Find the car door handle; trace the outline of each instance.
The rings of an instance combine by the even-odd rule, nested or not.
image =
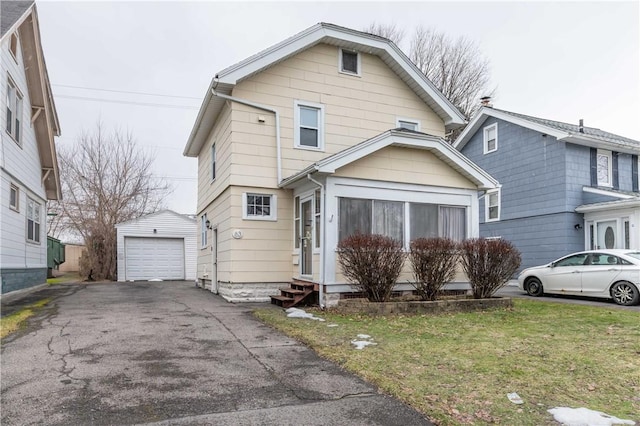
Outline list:
[[[574,271],[571,273],[575,274],[580,273],[580,271]]]
[[[608,269],[608,271],[618,271],[618,269],[616,268],[612,268]]]

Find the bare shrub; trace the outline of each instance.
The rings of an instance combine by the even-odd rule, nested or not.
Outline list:
[[[367,235],[358,234],[342,239],[338,245],[338,262],[345,276],[357,290],[363,292],[371,302],[385,302],[389,300],[393,288],[401,271],[405,257],[401,243],[389,237],[381,235]]]
[[[520,253],[511,242],[500,239],[495,240],[481,239],[469,239],[461,243],[461,262],[471,285],[474,298],[487,298],[491,296],[508,282],[519,267],[521,262],[521,257]]]
[[[411,242],[410,248],[409,259],[411,263],[415,282],[412,283],[422,300],[432,301],[437,299],[439,293],[443,286],[454,279],[456,272],[455,268],[458,261],[457,247],[457,243],[450,239],[444,238],[420,238]]]

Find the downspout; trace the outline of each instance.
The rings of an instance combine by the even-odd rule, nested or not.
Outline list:
[[[223,94],[217,93],[214,88],[211,89],[213,96],[256,108],[265,111],[272,112],[275,116],[276,138],[277,173],[277,186],[279,187],[282,180],[281,153],[280,123],[279,113],[276,109],[246,100]]]
[[[319,285],[319,299],[318,301],[321,309],[324,309],[324,296],[323,296],[325,285],[325,260],[326,258],[325,253],[326,247],[325,243],[326,239],[325,237],[326,233],[326,226],[325,222],[326,218],[326,193],[325,186],[321,183],[311,177],[311,174],[307,174],[307,179],[313,183],[319,186],[321,190],[322,206],[321,227],[322,225],[321,242],[320,260],[321,268],[321,273]]]

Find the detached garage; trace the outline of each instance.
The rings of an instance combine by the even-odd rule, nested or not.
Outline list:
[[[194,217],[177,213],[170,210],[164,210],[116,225],[117,239],[118,281],[145,280],[157,279],[168,280],[196,280],[196,253],[197,223]]]

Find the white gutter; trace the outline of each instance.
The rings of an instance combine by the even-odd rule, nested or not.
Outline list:
[[[326,226],[325,222],[326,218],[326,193],[325,186],[321,183],[311,177],[311,174],[307,174],[307,179],[320,187],[321,191],[322,205],[322,217],[321,224],[322,228],[321,239],[321,248],[320,255],[321,273],[319,285],[319,297],[318,301],[321,309],[324,309],[324,299],[323,295],[325,284],[325,269],[326,265],[325,263],[326,255],[325,257],[326,243],[325,245],[326,237]]]
[[[279,112],[275,109],[267,106],[231,96],[223,94],[217,93],[213,87],[211,90],[213,96],[217,97],[249,106],[266,111],[274,113],[275,117],[276,136],[277,176],[277,186],[279,186],[282,180],[281,153],[280,123]]]

